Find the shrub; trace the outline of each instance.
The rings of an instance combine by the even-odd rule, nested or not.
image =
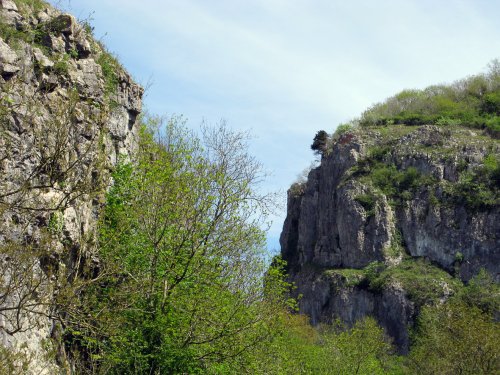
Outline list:
[[[337,140],[341,138],[344,135],[348,133],[354,129],[354,125],[349,123],[344,123],[346,124],[339,124],[336,129],[332,137],[332,139]]]
[[[354,199],[357,202],[363,207],[366,212],[366,215],[369,217],[375,215],[376,200],[375,196],[373,194],[369,193],[364,193],[366,194],[361,194],[356,196]]]
[[[481,108],[480,109],[482,113],[493,114],[497,116],[500,116],[500,92],[492,92],[490,93],[485,95],[481,104]]]
[[[116,93],[118,88],[118,75],[117,71],[120,69],[120,65],[117,59],[108,52],[103,51],[99,56],[96,62],[101,66],[102,71],[105,83],[105,92],[108,96]]]
[[[329,136],[327,132],[323,130],[319,130],[316,134],[311,145],[311,149],[316,153],[314,154],[323,155],[326,151],[329,138]]]
[[[500,358],[497,345],[500,341],[500,334],[499,323],[493,321],[491,315],[486,314],[479,309],[456,301],[440,305],[424,308],[418,319],[417,333],[414,337],[414,345],[410,354],[410,364],[412,368],[412,373],[427,374],[497,374],[500,367]]]
[[[461,204],[465,204],[469,209],[476,210],[485,210],[497,205],[500,203],[500,162],[498,156],[490,154],[484,158],[482,166],[470,171],[466,170],[461,174],[458,182],[452,185],[446,186],[445,190],[447,197],[452,203]]]
[[[500,116],[495,116],[485,121],[485,124],[487,129],[490,134],[496,137],[500,137]]]
[[[484,127],[487,121],[491,116],[500,114],[500,88],[498,74],[498,61],[493,61],[489,72],[466,78],[449,85],[432,86],[422,90],[405,90],[387,99],[383,102],[374,105],[363,113],[359,122],[361,126],[380,126],[396,124],[414,125],[435,124],[446,126],[452,126],[459,125],[477,128]],[[489,126],[491,135],[497,136],[494,123]]]
[[[383,162],[385,159],[387,155],[388,157],[391,153],[391,149],[392,150],[390,146],[376,146],[378,147],[374,147],[369,150],[369,158],[376,161]]]
[[[55,73],[59,75],[67,75],[69,70],[69,61],[71,56],[70,55],[65,53],[65,54],[60,55],[57,60],[54,64],[52,68]]]
[[[453,278],[445,271],[431,264],[428,260],[422,259],[405,259],[403,262],[395,266],[385,268],[380,272],[372,273],[370,277],[370,287],[376,290],[380,290],[391,283],[396,282],[402,285],[409,298],[419,306],[435,302],[445,294],[450,288],[453,292],[457,292],[462,286],[461,282]]]

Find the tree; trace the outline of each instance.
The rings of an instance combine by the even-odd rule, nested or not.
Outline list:
[[[323,155],[327,149],[327,145],[329,137],[327,132],[323,130],[321,130],[316,133],[312,143],[311,148],[317,155]]]
[[[499,323],[493,321],[492,316],[483,312],[478,307],[470,306],[459,300],[454,300],[442,305],[425,307],[418,318],[418,329],[414,345],[410,354],[411,366],[416,373],[425,374],[492,374],[497,372],[500,367],[500,355],[498,349],[498,344],[500,337]]]
[[[208,372],[221,366],[242,365],[241,358],[251,348],[261,343],[268,334],[277,311],[287,306],[286,284],[279,275],[264,285],[262,281],[266,265],[262,256],[265,246],[265,237],[260,227],[273,203],[273,196],[259,194],[257,187],[263,176],[261,165],[247,153],[246,134],[231,131],[223,124],[215,128],[203,127],[201,140],[182,125],[182,119],[172,118],[164,128],[157,128],[160,119],[152,119],[142,130],[137,155],[132,162],[123,161],[114,172],[114,184],[109,192],[101,226],[100,250],[101,270],[93,285],[87,286],[82,296],[81,311],[71,322],[66,336],[73,345],[87,348],[87,354],[79,357],[87,367],[93,360],[95,368],[112,373],[146,373]]]

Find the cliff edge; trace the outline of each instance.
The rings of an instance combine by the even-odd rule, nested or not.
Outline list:
[[[70,316],[62,316],[59,307],[67,298],[61,293],[65,286],[92,276],[99,265],[95,252],[95,227],[106,190],[110,182],[110,170],[121,156],[131,155],[138,132],[137,118],[140,113],[143,90],[93,36],[90,25],[80,23],[71,15],[60,12],[42,1],[0,0],[0,310],[0,343],[1,369],[8,372],[18,368],[35,373],[55,373],[55,365],[63,366],[65,359],[60,327]]]
[[[500,276],[500,221],[499,178],[500,142],[485,131],[464,126],[415,125],[391,124],[345,127],[331,138],[318,167],[311,170],[306,182],[293,184],[288,193],[288,210],[280,240],[282,257],[288,262],[289,278],[297,285],[300,312],[308,315],[313,324],[334,322],[337,318],[351,325],[360,318],[372,315],[393,339],[400,352],[407,353],[410,343],[409,332],[421,307],[426,304],[440,303],[459,290],[463,284],[484,269],[498,281]]]

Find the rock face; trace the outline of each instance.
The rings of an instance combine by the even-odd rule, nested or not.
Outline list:
[[[35,11],[22,2],[0,0],[0,270],[0,351],[20,352],[33,373],[54,373],[55,360],[63,361],[62,348],[49,339],[58,337],[61,318],[56,303],[60,286],[80,277],[90,277],[98,262],[94,252],[96,219],[106,188],[110,182],[109,171],[122,154],[126,158],[133,152],[138,130],[137,117],[140,113],[143,90],[133,80],[73,16],[61,13],[47,5]],[[46,360],[47,346],[57,354]]]
[[[313,324],[332,321],[338,318],[350,324],[367,315],[374,316],[394,340],[402,353],[407,352],[409,345],[407,328],[412,325],[423,300],[418,298],[418,293],[408,293],[413,281],[401,269],[408,273],[410,263],[419,259],[428,260],[425,267],[435,269],[441,275],[434,296],[438,300],[453,292],[451,275],[466,282],[483,268],[499,280],[500,276],[500,209],[497,198],[486,202],[466,202],[459,192],[469,186],[465,181],[467,176],[479,176],[484,170],[485,158],[499,157],[499,142],[464,128],[446,129],[430,126],[393,126],[389,128],[356,129],[336,137],[330,150],[322,158],[320,166],[310,172],[306,183],[293,185],[288,192],[288,210],[280,240],[282,257],[287,261],[290,278],[297,286],[297,294],[304,295],[299,302],[300,312],[309,315]],[[383,276],[385,281],[382,286],[374,287],[374,280]],[[358,274],[354,282],[344,275],[351,271]],[[370,274],[375,265],[381,269]],[[498,186],[488,186],[495,192]]]

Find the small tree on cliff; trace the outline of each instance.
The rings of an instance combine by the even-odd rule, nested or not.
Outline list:
[[[323,130],[319,130],[321,131],[318,131],[314,138],[312,143],[311,148],[317,155],[323,155],[327,149],[327,145],[329,137],[328,133]]]

